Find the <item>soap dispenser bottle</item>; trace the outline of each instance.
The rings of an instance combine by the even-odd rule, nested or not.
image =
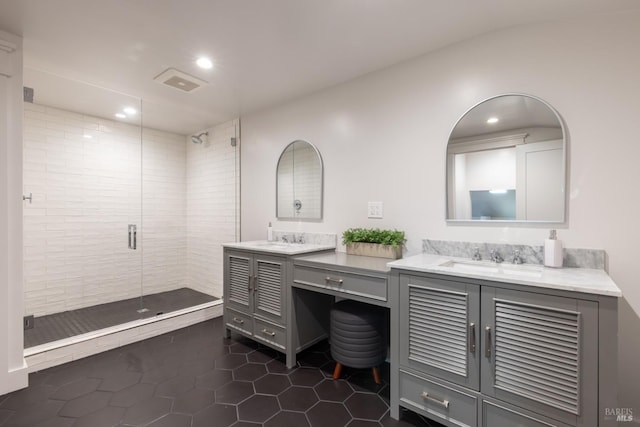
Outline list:
[[[548,267],[559,268],[563,267],[563,252],[562,241],[557,239],[557,235],[556,230],[551,230],[550,233],[549,238],[545,240],[544,249],[544,265]]]
[[[268,223],[267,234],[267,239],[269,242],[273,241],[273,232],[272,223],[270,222]]]

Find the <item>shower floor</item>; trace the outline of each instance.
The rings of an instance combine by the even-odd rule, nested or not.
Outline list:
[[[150,317],[218,300],[219,298],[188,288],[180,288],[180,289],[123,300],[39,317],[34,318],[34,327],[24,331],[24,347],[27,348],[90,332],[136,320]],[[141,313],[137,311],[144,307],[148,310]]]

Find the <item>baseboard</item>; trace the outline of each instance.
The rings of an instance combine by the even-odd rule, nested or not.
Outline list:
[[[0,383],[0,396],[10,392],[18,390],[24,388],[28,386],[28,369],[26,361],[23,358],[23,364],[21,367],[13,369],[8,371],[7,374]]]

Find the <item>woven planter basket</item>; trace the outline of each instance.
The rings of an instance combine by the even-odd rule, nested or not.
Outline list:
[[[400,246],[394,247],[390,245],[384,245],[380,244],[356,242],[357,243],[348,243],[346,246],[347,254],[366,256],[394,259],[402,258],[402,247]]]

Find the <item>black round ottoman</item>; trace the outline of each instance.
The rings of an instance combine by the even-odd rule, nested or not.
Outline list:
[[[333,375],[334,380],[340,378],[343,365],[355,368],[373,368],[373,375],[376,383],[381,384],[378,366],[386,359],[386,350],[384,328],[385,314],[382,308],[352,300],[344,300],[334,304],[330,313],[330,345],[332,358],[337,362]]]

